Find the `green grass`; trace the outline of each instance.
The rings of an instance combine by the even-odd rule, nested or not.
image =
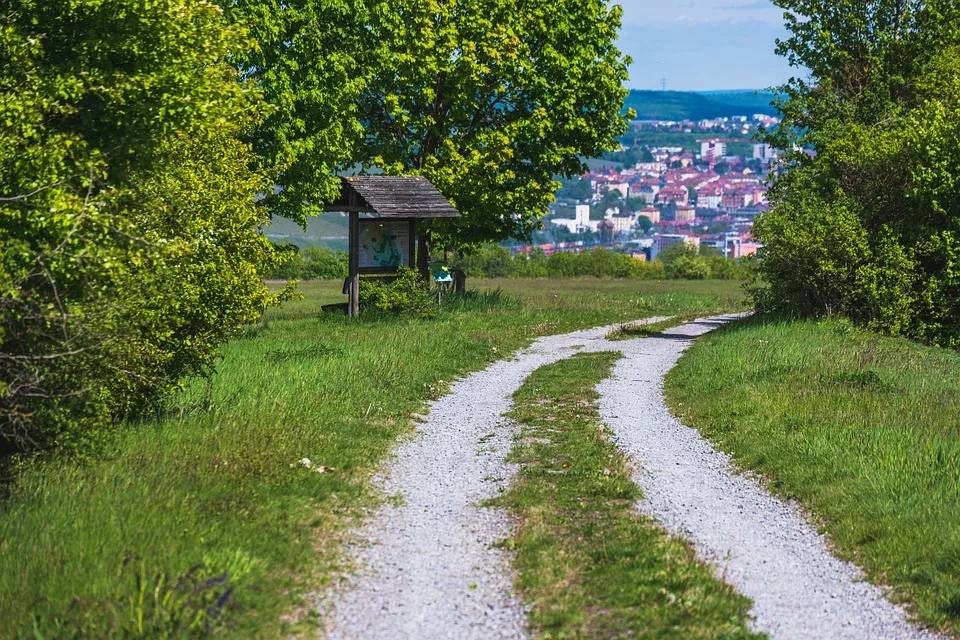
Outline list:
[[[310,604],[298,595],[322,588],[339,564],[339,541],[346,527],[379,498],[370,492],[368,480],[398,437],[411,431],[411,415],[422,410],[424,402],[444,392],[446,382],[480,368],[543,335],[657,315],[690,312],[713,313],[744,305],[737,283],[675,283],[587,281],[468,283],[483,288],[503,287],[508,293],[499,299],[446,300],[439,316],[430,320],[365,316],[356,322],[320,311],[321,304],[343,301],[339,282],[304,284],[305,298],[273,311],[226,348],[213,379],[191,381],[163,417],[121,427],[121,435],[98,460],[55,460],[25,468],[0,507],[0,637],[98,637],[165,637],[186,630],[240,637],[278,637],[309,625]],[[303,458],[335,470],[321,475],[297,462]]]
[[[667,378],[668,401],[681,418],[733,453],[738,465],[764,474],[777,492],[798,499],[827,531],[839,554],[862,565],[871,581],[892,586],[894,597],[907,603],[919,619],[931,627],[960,637],[960,354],[861,332],[840,321],[774,321],[755,319],[738,323],[701,339]]]
[[[667,535],[655,522],[634,510],[642,491],[630,479],[627,459],[611,442],[597,411],[595,386],[607,376],[620,353],[585,354],[538,369],[514,395],[515,407],[510,416],[523,427],[509,458],[522,466],[517,479],[507,493],[493,503],[508,507],[519,521],[515,538],[507,543],[514,548],[519,590],[532,605],[531,618],[534,628],[548,638],[755,638],[746,625],[750,601],[716,578],[713,569],[698,561],[690,544]]]

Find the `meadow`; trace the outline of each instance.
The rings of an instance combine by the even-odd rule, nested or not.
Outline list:
[[[382,499],[370,486],[370,478],[398,438],[414,430],[412,416],[445,391],[450,381],[506,356],[540,336],[659,315],[713,313],[744,308],[746,302],[737,282],[569,280],[565,281],[469,281],[479,294],[444,300],[435,318],[415,318],[367,314],[355,322],[320,309],[324,303],[341,302],[340,282],[302,283],[304,298],[272,311],[225,347],[214,377],[189,381],[160,416],[118,427],[118,436],[92,459],[47,459],[23,465],[0,506],[0,638],[170,637],[215,635],[277,637],[315,628],[314,601],[304,594],[320,591],[342,570],[339,545],[347,529]]]
[[[700,339],[666,378],[667,400],[677,415],[732,454],[737,464],[760,475],[775,492],[798,501],[829,536],[837,553],[861,565],[870,581],[891,586],[893,599],[902,601],[921,622],[954,637],[960,634],[960,367],[960,353],[924,346],[904,340],[880,337],[839,320],[780,321],[758,318],[737,323]]]

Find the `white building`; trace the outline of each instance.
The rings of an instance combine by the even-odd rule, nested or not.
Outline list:
[[[710,162],[711,165],[717,163],[726,156],[727,148],[726,143],[715,140],[710,140],[701,143],[701,158],[706,161]]]
[[[768,144],[755,144],[753,147],[753,158],[762,162],[767,163],[775,160],[778,154],[772,146]]]
[[[575,211],[575,219],[554,219],[550,221],[554,225],[566,227],[572,233],[583,233],[588,231],[595,232],[600,221],[594,221],[590,220],[590,205],[577,205]]]

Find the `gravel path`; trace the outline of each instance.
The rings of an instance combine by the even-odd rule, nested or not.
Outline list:
[[[379,479],[384,493],[403,497],[400,506],[387,506],[358,533],[363,543],[354,547],[356,559],[363,570],[342,589],[332,594],[334,604],[327,623],[328,636],[337,639],[455,638],[460,639],[526,638],[526,609],[512,591],[512,578],[506,554],[490,545],[512,534],[510,522],[501,510],[477,507],[483,500],[497,496],[511,472],[503,460],[512,443],[513,430],[502,414],[510,410],[512,394],[535,369],[571,356],[579,350],[601,350],[608,347],[604,337],[613,327],[608,327],[543,338],[511,360],[501,361],[452,385],[451,393],[433,403],[417,437],[399,446],[387,476]]]
[[[359,531],[353,553],[362,570],[331,595],[326,631],[331,639],[488,639],[528,637],[525,606],[513,593],[509,558],[492,544],[512,533],[508,518],[501,510],[478,507],[479,503],[498,494],[513,472],[503,460],[512,443],[513,429],[502,415],[511,408],[511,395],[535,369],[585,351],[623,351],[612,377],[599,385],[601,414],[638,468],[635,478],[647,495],[639,508],[657,518],[669,530],[694,542],[701,556],[715,564],[725,580],[754,601],[754,628],[777,640],[810,639],[909,640],[935,638],[909,625],[902,610],[886,601],[879,589],[861,580],[857,567],[832,557],[825,539],[792,507],[771,496],[754,481],[733,472],[728,457],[670,415],[662,398],[663,378],[693,339],[736,317],[723,316],[668,330],[662,336],[623,342],[606,342],[609,327],[544,338],[515,356],[453,384],[450,393],[432,404],[417,436],[400,445],[386,475],[377,479],[385,494],[400,496],[400,504],[385,507]]]
[[[755,481],[732,472],[728,457],[716,450],[693,429],[683,426],[670,415],[661,396],[663,379],[693,338],[714,329],[730,316],[693,323],[666,331],[664,336],[618,344],[625,357],[617,363],[612,377],[599,385],[601,415],[617,436],[618,445],[630,455],[638,468],[635,479],[647,494],[640,508],[658,519],[669,530],[692,541],[702,556],[714,562],[729,583],[754,601],[755,628],[777,639],[860,639],[869,640],[933,638],[909,625],[903,612],[883,598],[881,590],[861,580],[857,567],[832,557],[825,539],[794,508],[769,495]]]

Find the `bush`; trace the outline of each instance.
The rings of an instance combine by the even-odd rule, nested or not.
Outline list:
[[[872,329],[944,346],[960,347],[960,191],[957,187],[960,163],[957,141],[960,136],[960,38],[960,4],[946,0],[920,3],[897,20],[889,21],[885,6],[871,4],[855,26],[830,4],[783,0],[779,3],[798,14],[790,26],[791,37],[781,43],[780,52],[810,72],[804,79],[795,79],[781,91],[784,120],[764,140],[788,151],[769,193],[773,209],[759,218],[753,233],[765,247],[757,269],[769,286],[754,293],[759,309],[797,314],[839,314]],[[815,157],[804,152],[803,148],[814,148]]]
[[[244,90],[225,58],[246,46],[241,28],[225,27],[219,10],[211,4],[180,0],[147,4],[126,0],[21,2],[8,12],[0,31],[0,205],[0,454],[52,448],[82,449],[99,440],[121,419],[155,409],[184,376],[211,372],[219,347],[275,300],[263,286],[259,269],[273,260],[273,248],[255,229],[267,216],[253,201],[269,182],[267,176],[249,168],[258,165],[248,146],[239,140],[253,125],[260,106],[256,92]]]
[[[317,247],[308,247],[301,250],[297,245],[290,243],[276,245],[276,250],[281,257],[276,266],[265,276],[269,279],[294,280],[326,280],[345,279],[348,274],[348,253]]]
[[[682,256],[671,262],[665,266],[665,277],[669,279],[696,280],[702,280],[710,278],[711,274],[710,266],[705,259],[698,257],[694,257]]]
[[[362,309],[417,316],[430,316],[436,313],[437,304],[426,283],[421,279],[417,270],[401,267],[396,277],[385,278],[376,276],[365,276],[360,279],[360,304]]]

